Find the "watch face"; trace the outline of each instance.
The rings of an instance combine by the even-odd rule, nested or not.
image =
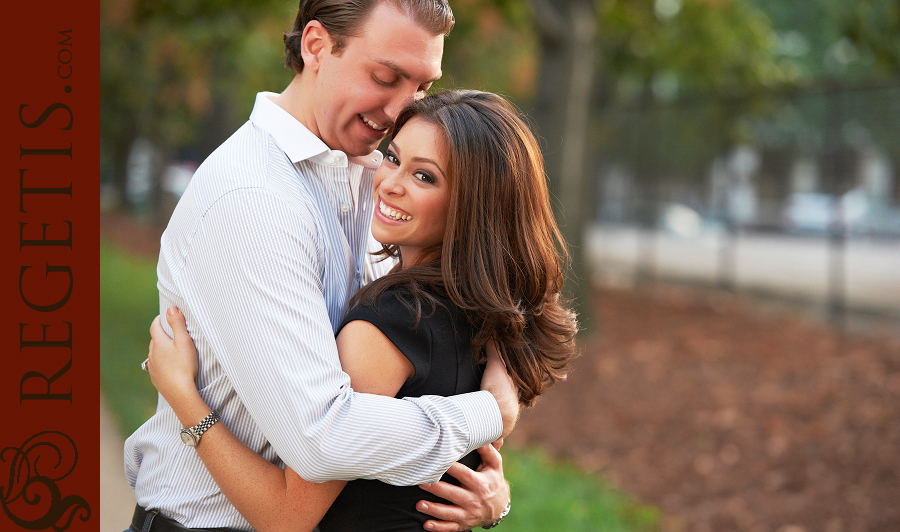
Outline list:
[[[196,445],[197,440],[193,433],[189,429],[185,429],[181,431],[180,436],[184,444],[192,447]]]

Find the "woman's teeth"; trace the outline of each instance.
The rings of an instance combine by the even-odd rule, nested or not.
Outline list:
[[[363,122],[367,125],[372,129],[376,131],[383,131],[387,128],[386,127],[382,127],[362,115],[359,115]]]
[[[381,201],[379,204],[379,209],[382,214],[394,220],[401,221],[408,221],[412,219],[412,216],[408,215],[404,215],[388,207]]]

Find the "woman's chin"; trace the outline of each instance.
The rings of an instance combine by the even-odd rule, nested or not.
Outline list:
[[[391,237],[390,232],[381,230],[373,223],[371,230],[372,235],[375,240],[379,243],[383,245],[388,246],[396,244],[395,239]]]

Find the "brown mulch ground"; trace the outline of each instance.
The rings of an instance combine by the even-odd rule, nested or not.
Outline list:
[[[792,312],[764,312],[744,298],[660,287],[643,291],[601,290],[595,294],[596,320],[602,325],[599,335],[583,344],[583,352],[568,380],[551,389],[530,412],[525,413],[509,442],[514,445],[538,444],[612,480],[616,486],[662,508],[664,531],[754,531],[791,532],[900,531],[900,334],[888,332],[862,336],[842,335]]]
[[[551,389],[531,411],[525,412],[508,444],[519,446],[540,444],[558,456],[572,459],[589,471],[597,472],[642,500],[663,508],[663,532],[749,531],[758,532],[900,532],[900,335],[895,327],[863,336],[842,334],[789,311],[763,311],[748,299],[722,294],[657,287],[651,290],[598,290],[594,298],[599,334],[583,342],[583,352],[568,380]],[[160,230],[106,214],[101,219],[102,234],[138,255],[157,256]]]

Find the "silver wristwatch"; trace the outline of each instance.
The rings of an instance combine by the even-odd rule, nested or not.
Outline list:
[[[511,507],[511,500],[510,500],[501,514],[495,521],[489,524],[482,527],[484,529],[491,529],[499,525],[502,520],[509,514]]]
[[[207,430],[220,419],[218,413],[214,410],[195,426],[190,428],[185,428],[181,430],[180,435],[182,441],[186,446],[194,447],[198,444],[203,433]]]

